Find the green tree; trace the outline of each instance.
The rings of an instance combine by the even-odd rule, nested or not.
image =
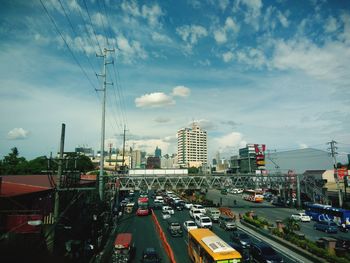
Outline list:
[[[43,171],[48,169],[48,160],[46,156],[41,156],[29,161],[28,164],[28,170],[30,174],[41,174],[42,172]]]
[[[27,174],[28,172],[28,163],[24,157],[19,157],[19,152],[17,148],[18,147],[15,147],[11,149],[11,153],[10,153],[6,156],[4,158],[2,162],[2,174],[9,175]]]
[[[192,167],[188,168],[188,173],[191,174],[198,174],[199,173],[199,169],[195,167]]]

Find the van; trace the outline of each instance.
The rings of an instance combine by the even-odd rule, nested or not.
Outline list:
[[[314,229],[317,230],[323,231],[327,233],[337,233],[338,229],[338,225],[334,222],[330,221],[319,221],[314,224]]]
[[[226,230],[236,230],[237,228],[236,223],[233,218],[223,214],[222,213],[219,217],[218,222],[220,227]]]
[[[220,211],[216,208],[210,207],[212,208],[206,208],[206,215],[214,222],[218,222],[219,217],[220,215]]]

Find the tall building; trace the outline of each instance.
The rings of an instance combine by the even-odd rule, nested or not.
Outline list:
[[[158,145],[155,150],[155,157],[161,158],[162,154],[161,155],[161,150],[162,149],[158,148]]]
[[[193,123],[192,128],[184,128],[180,129],[177,133],[178,141],[178,165],[185,167],[200,167],[207,164],[208,155],[207,152],[207,131],[201,129],[197,123]]]

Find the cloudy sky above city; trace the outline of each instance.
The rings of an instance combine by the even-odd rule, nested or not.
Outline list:
[[[343,155],[350,150],[350,9],[348,1],[300,1],[222,0],[132,1],[90,0],[32,0],[28,1],[4,0],[0,12],[0,159],[16,146],[21,155],[29,159],[58,152],[62,122],[66,124],[66,151],[73,151],[76,146],[92,147],[97,151],[100,146],[101,122],[102,78],[95,75],[102,73],[103,59],[95,55],[105,48],[116,50],[108,53],[106,61],[115,63],[107,65],[107,84],[106,121],[106,145],[112,143],[114,147],[121,148],[123,128],[126,128],[127,146],[153,153],[156,146],[162,149],[162,153],[175,153],[177,144],[176,133],[180,128],[189,127],[195,121],[208,132],[209,157],[219,151],[224,156],[230,156],[247,143],[265,143],[268,149],[279,151],[309,147],[327,150],[326,143],[333,139],[338,142],[338,152]]]

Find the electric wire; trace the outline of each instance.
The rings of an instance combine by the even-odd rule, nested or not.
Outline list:
[[[75,55],[74,54],[67,42],[65,38],[63,36],[56,23],[52,17],[49,13],[46,7],[42,1],[43,0],[39,0],[45,12],[49,18],[52,24],[54,25],[55,29],[60,36],[61,37],[73,58],[76,63],[79,67],[82,72],[87,79],[94,90],[95,90],[94,84],[88,76],[86,72]]]
[[[74,28],[74,27],[71,20],[68,15],[65,8],[64,7],[61,1],[62,0],[58,0],[62,9],[67,20],[72,30],[72,31],[76,38],[78,37],[78,34]],[[93,66],[89,57],[85,50],[85,48],[79,42],[80,46],[80,47],[86,57],[89,64],[92,70],[95,74],[95,76],[97,75],[96,71]]]

